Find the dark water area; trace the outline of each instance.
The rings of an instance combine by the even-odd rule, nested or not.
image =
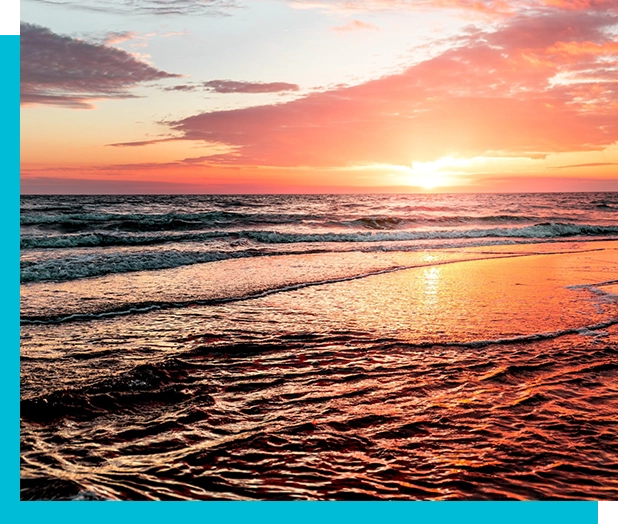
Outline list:
[[[265,196],[22,197],[21,376],[21,500],[182,500],[309,499],[328,500],[615,499],[618,495],[618,277],[618,194],[610,193],[545,195]]]

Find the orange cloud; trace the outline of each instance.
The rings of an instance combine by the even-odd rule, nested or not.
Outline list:
[[[601,43],[597,43],[588,41],[582,42],[558,42],[553,46],[547,49],[547,53],[552,53],[577,56],[582,55],[607,55],[618,54],[618,41],[610,41]]]
[[[618,8],[618,2],[615,0],[543,0],[542,4],[549,7],[554,7],[571,10],[586,10],[591,9]]]

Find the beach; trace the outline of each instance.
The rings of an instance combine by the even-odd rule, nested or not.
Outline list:
[[[590,211],[566,224],[498,218],[501,232],[472,234],[487,229],[487,213],[467,223],[453,216],[448,227],[387,224],[377,233],[366,224],[352,232],[332,226],[327,243],[262,244],[270,252],[224,258],[181,265],[138,270],[103,271],[102,260],[134,256],[144,243],[117,245],[24,249],[22,260],[22,276],[21,407],[21,499],[222,500],[270,499],[361,500],[615,499],[618,494],[618,434],[618,239],[612,237],[612,218]],[[35,243],[32,223],[50,224],[49,216],[63,216],[63,226],[39,238],[65,246],[95,232],[67,231],[66,212],[46,211],[24,215],[22,243]],[[191,234],[210,235],[223,253],[222,238],[230,245],[249,237],[246,218],[236,229],[218,224]],[[100,270],[98,274],[64,276],[78,257]],[[574,230],[571,236],[525,237],[520,233],[535,228]],[[295,234],[328,234],[298,221]],[[162,243],[159,250],[189,251],[186,238],[172,247]],[[293,235],[289,221],[269,234]],[[49,279],[50,260],[64,260]],[[599,196],[578,196],[580,202],[599,202]],[[612,207],[615,194],[604,194],[604,205]],[[104,211],[118,222],[117,211]],[[349,246],[352,233],[361,240]],[[449,215],[442,202],[438,214]]]

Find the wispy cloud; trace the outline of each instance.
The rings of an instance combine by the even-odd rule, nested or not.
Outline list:
[[[201,86],[198,84],[180,84],[178,85],[165,87],[164,90],[167,91],[177,91],[181,92],[186,91],[194,91],[199,90]]]
[[[152,139],[139,141],[116,143],[108,144],[109,147],[140,147],[164,142],[168,142],[173,141],[179,139],[172,137],[166,137],[168,138]]]
[[[58,6],[65,6],[85,10],[123,14],[181,15],[220,15],[229,13],[229,10],[239,6],[239,2],[235,0],[34,0],[41,3]]]
[[[274,93],[298,91],[301,88],[296,84],[284,82],[259,82],[243,81],[221,80],[213,80],[205,82],[190,84],[182,84],[165,88],[168,91],[192,91],[201,90],[225,94],[236,93],[253,94]]]
[[[375,25],[358,20],[353,20],[342,26],[338,26],[331,28],[335,31],[340,32],[346,32],[364,30],[370,30],[379,31],[379,28]]]
[[[235,81],[228,80],[214,80],[203,83],[203,86],[210,91],[220,93],[274,93],[288,91],[295,91],[299,90],[299,86],[295,84],[280,82],[269,82],[271,83],[261,82]]]
[[[332,10],[340,12],[359,12],[397,10],[407,9],[448,8],[469,10],[490,15],[512,15],[520,12],[522,8],[533,9],[554,8],[566,10],[576,10],[580,11],[594,9],[609,9],[618,10],[617,0],[520,0],[516,2],[504,0],[287,0],[292,6],[303,9],[313,9]]]
[[[564,169],[581,168],[594,167],[613,166],[618,165],[618,163],[610,162],[598,162],[596,163],[589,163],[577,164],[557,166],[553,167],[553,169]]]
[[[67,36],[59,35],[43,27],[26,23],[21,23],[21,101],[23,105],[41,104],[75,108],[91,108],[93,100],[130,98],[134,96],[129,90],[142,83],[181,76],[159,70],[122,50],[103,45],[93,44]]]

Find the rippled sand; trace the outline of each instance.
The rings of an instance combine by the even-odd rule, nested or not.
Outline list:
[[[163,271],[102,277],[76,282],[22,285],[22,498],[214,499],[476,499],[617,498],[618,489],[618,242],[571,242],[404,253],[365,253],[285,256],[225,261]]]

